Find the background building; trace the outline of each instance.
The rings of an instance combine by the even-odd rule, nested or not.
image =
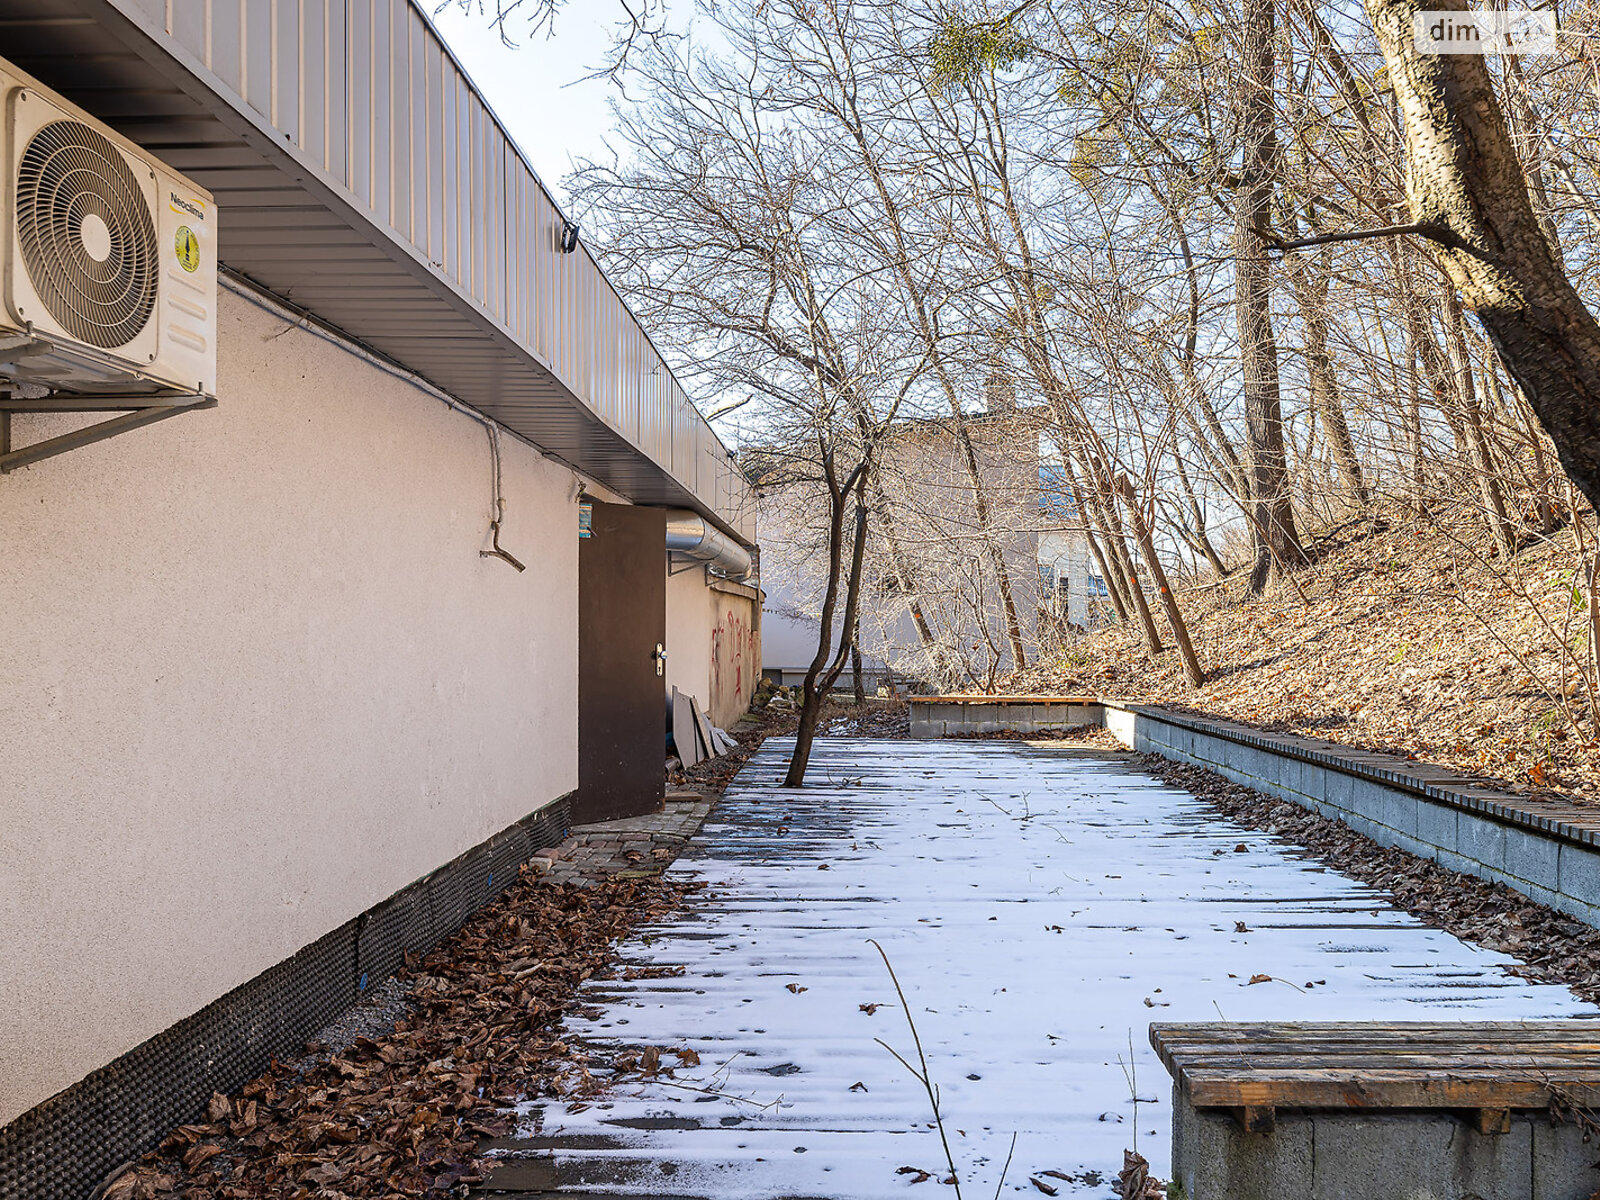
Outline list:
[[[987,546],[993,545],[1003,569],[1026,655],[1030,658],[1059,634],[1062,621],[1086,624],[1094,620],[1092,562],[1074,507],[1053,470],[1044,410],[1027,406],[968,416],[964,423],[978,465],[988,523],[982,520],[958,429],[949,418],[904,421],[880,447],[873,486],[867,574],[861,602],[861,643],[870,682],[893,677],[940,689],[983,686],[1014,666],[999,572]],[[818,515],[827,507],[805,484],[762,485],[758,524],[766,561],[767,623],[762,645],[765,673],[795,683],[816,651],[826,561]]]

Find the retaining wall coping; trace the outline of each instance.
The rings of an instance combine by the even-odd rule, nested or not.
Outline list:
[[[1332,742],[1295,735],[1265,732],[1240,723],[1213,717],[1199,717],[1158,706],[1103,699],[1093,703],[1328,768],[1351,776],[1396,787],[1441,803],[1585,847],[1600,849],[1600,807],[1589,808],[1559,800],[1545,800],[1498,790],[1433,764],[1415,763],[1396,755],[1344,746]]]
[[[1064,697],[1060,696],[953,694],[949,695],[924,695],[907,697],[908,703],[926,703],[1006,706],[1023,705],[1099,705],[1101,701],[1093,697]]]

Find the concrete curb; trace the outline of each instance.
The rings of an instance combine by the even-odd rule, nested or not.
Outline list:
[[[1264,733],[1236,723],[1107,701],[1103,705],[1105,727],[1132,749],[1206,767],[1238,783],[1293,802],[1342,823],[1379,843],[1428,858],[1450,869],[1506,885],[1550,907],[1600,927],[1600,812],[1559,801],[1537,801],[1478,785],[1442,768],[1296,736]]]
[[[912,737],[933,737],[1015,730],[1022,733],[1100,724],[1131,749],[1205,767],[1235,782],[1297,804],[1342,823],[1379,843],[1430,859],[1447,868],[1506,885],[1547,906],[1600,928],[1600,807],[1586,808],[1566,801],[1534,799],[1475,782],[1442,767],[1296,735],[1268,733],[1240,723],[1107,699],[977,696],[912,698]]]
[[[984,734],[1005,731],[1032,733],[1104,724],[1102,704],[1094,698],[950,696],[909,697],[910,738],[922,739]]]

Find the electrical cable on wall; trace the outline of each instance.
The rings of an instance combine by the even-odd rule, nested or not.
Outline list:
[[[502,548],[499,541],[501,526],[504,518],[505,502],[503,494],[501,462],[497,425],[485,424],[491,448],[492,464],[492,486],[495,514],[491,522],[492,550],[480,550],[480,557],[497,557],[509,563],[520,573],[526,570],[525,564]]]
[[[480,424],[489,434],[492,456],[492,481],[495,507],[491,527],[493,550],[480,550],[480,557],[502,557],[522,573],[526,566],[499,546],[499,529],[504,516],[498,436],[500,426],[493,419],[462,403],[427,380],[344,332],[322,322],[308,310],[299,307],[272,293],[246,275],[225,266],[219,266],[219,286],[285,322],[285,327],[262,339],[270,342],[296,329],[303,330],[380,369],[437,400],[453,411]]]

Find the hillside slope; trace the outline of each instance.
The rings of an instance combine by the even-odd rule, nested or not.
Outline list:
[[[1354,523],[1327,535],[1315,549],[1315,562],[1262,597],[1242,601],[1243,572],[1178,593],[1208,682],[1200,690],[1187,685],[1173,651],[1152,658],[1134,627],[1117,625],[1083,636],[1005,681],[1002,691],[1088,693],[1177,707],[1439,763],[1519,791],[1585,797],[1600,804],[1600,754],[1587,578],[1570,528],[1532,539],[1508,562],[1473,527],[1454,527],[1437,514]]]

